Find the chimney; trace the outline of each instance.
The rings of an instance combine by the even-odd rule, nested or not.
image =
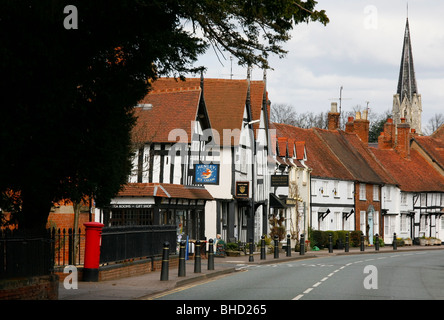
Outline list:
[[[339,124],[340,114],[337,110],[337,104],[336,102],[332,102],[331,105],[331,110],[328,114],[328,130],[338,130],[339,128]]]
[[[369,122],[367,119],[367,112],[364,112],[362,118],[360,112],[356,112],[356,118],[354,122],[354,130],[355,132],[362,141],[366,144],[368,144],[369,136]]]
[[[396,140],[395,149],[401,156],[405,157],[409,157],[410,153],[410,125],[407,123],[405,118],[401,118],[401,123],[397,125],[397,135]]]
[[[345,127],[345,132],[350,133],[354,133],[354,118],[352,117],[348,117],[348,120]]]
[[[393,119],[389,118],[384,125],[384,129],[381,133],[380,137],[378,137],[378,148],[383,149],[393,149],[395,145],[395,126],[393,122]]]

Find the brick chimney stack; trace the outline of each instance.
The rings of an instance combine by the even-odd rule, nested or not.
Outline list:
[[[350,133],[354,133],[354,118],[352,117],[348,117],[348,120],[345,127],[345,132]]]
[[[332,102],[331,105],[331,110],[328,114],[328,130],[338,130],[339,128],[340,114],[337,110],[337,104],[336,102]]]
[[[395,150],[402,156],[405,157],[409,157],[410,153],[410,125],[407,123],[405,118],[401,118],[401,123],[397,125],[397,137],[395,146]]]
[[[357,112],[356,114],[356,118],[354,122],[354,131],[358,136],[364,143],[368,144],[369,138],[369,121],[367,118],[367,111],[365,111],[364,110],[362,118],[361,116],[361,112]]]
[[[389,118],[384,125],[384,129],[380,136],[378,138],[378,148],[383,149],[390,149],[394,148],[395,144],[395,138],[396,130],[394,122],[393,124],[393,119]]]

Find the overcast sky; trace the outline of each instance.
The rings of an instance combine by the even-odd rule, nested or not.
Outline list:
[[[288,104],[293,106],[298,113],[329,111],[332,99],[338,99],[341,85],[343,89],[342,112],[351,111],[357,104],[364,108],[368,103],[371,111],[379,114],[391,109],[397,86],[407,12],[407,0],[364,0],[318,0],[317,10],[325,9],[331,22],[325,27],[319,23],[302,24],[295,27],[292,38],[284,47],[288,52],[285,58],[272,57],[269,62],[274,70],[267,72],[267,87],[272,104]],[[408,0],[408,12],[413,54],[418,90],[422,96],[423,116],[423,127],[435,113],[444,113],[444,1],[436,0]],[[211,49],[198,62],[208,68],[205,76],[209,78],[230,78],[231,66],[229,57],[221,64]],[[232,62],[233,78],[246,79],[247,70],[238,66],[236,60]],[[262,70],[252,69],[252,80],[261,80],[263,75]]]

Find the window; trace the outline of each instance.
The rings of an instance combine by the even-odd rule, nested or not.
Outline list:
[[[334,181],[334,185],[333,194],[335,197],[340,197],[339,192],[339,181]]]
[[[387,187],[386,189],[385,187],[385,200],[387,201],[391,201],[391,187]]]
[[[364,232],[362,233],[365,234],[366,234],[366,211],[360,211],[360,231]]]
[[[401,214],[401,227],[400,225],[401,229],[401,232],[406,232],[407,230],[407,215],[403,214],[402,216]]]
[[[364,183],[360,183],[360,189],[359,200],[366,200],[366,184]]]
[[[379,201],[379,185],[373,185],[373,200],[375,201]]]
[[[407,205],[407,194],[405,193],[401,193],[401,204],[403,205]]]
[[[353,197],[353,183],[351,182],[350,181],[347,185],[347,194],[349,199],[352,199]]]

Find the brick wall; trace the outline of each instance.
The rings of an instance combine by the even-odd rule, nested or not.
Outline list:
[[[58,293],[59,283],[57,275],[48,275],[50,276],[31,277],[27,278],[11,279],[0,280],[0,300],[58,300]]]
[[[374,233],[379,233],[377,234],[382,235],[381,230],[383,230],[383,220],[381,214],[381,188],[382,187],[378,186],[379,192],[379,201],[373,200],[373,184],[366,184],[366,200],[360,200],[360,183],[355,183],[355,201],[356,205],[355,210],[355,230],[359,230],[365,232],[366,234],[366,230],[361,230],[360,225],[360,219],[361,217],[360,212],[363,211],[367,212],[370,206],[373,205],[375,211],[379,213],[378,219],[379,225],[379,230],[374,230]],[[366,215],[367,219],[369,217]]]

